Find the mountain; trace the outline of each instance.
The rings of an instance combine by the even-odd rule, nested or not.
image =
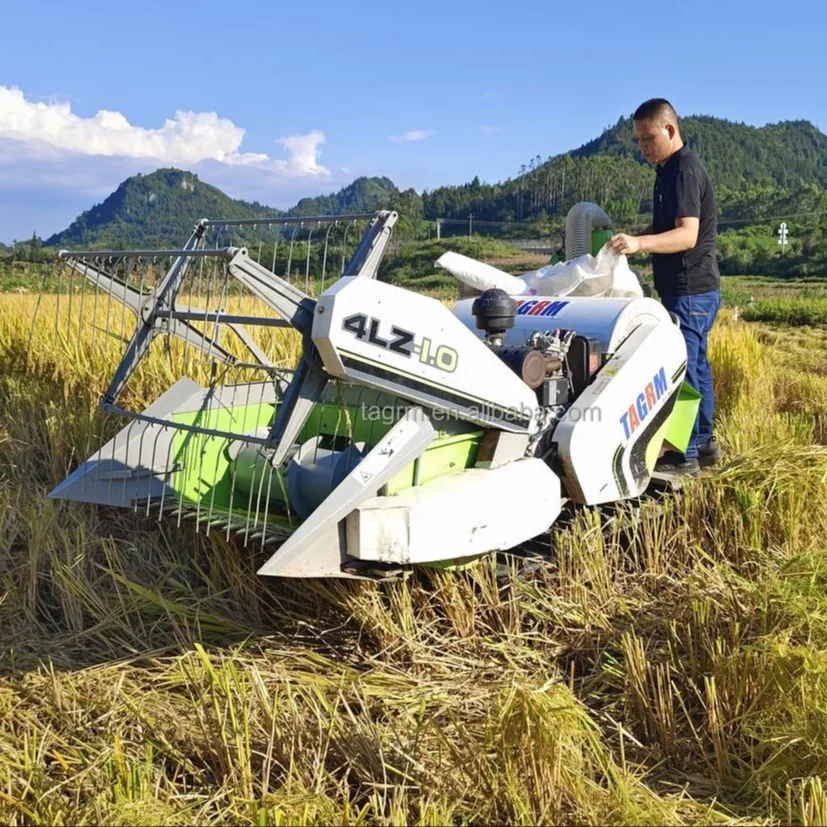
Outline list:
[[[386,177],[361,177],[334,194],[301,199],[287,214],[294,215],[337,215],[349,213],[368,213],[387,206],[400,193],[393,181]]]
[[[633,138],[631,118],[622,118],[593,140],[572,151],[544,159],[539,154],[521,167],[516,177],[492,185],[477,179],[459,186],[443,186],[419,195],[412,189],[401,192],[388,177],[359,178],[335,193],[304,199],[285,212],[256,203],[234,200],[186,170],[164,169],[127,179],[102,203],[83,213],[67,229],[44,242],[48,247],[147,248],[180,244],[188,229],[201,217],[250,218],[371,212],[381,207],[399,210],[398,237],[423,235],[422,219],[448,218],[497,222],[537,220],[537,232],[545,232],[550,222],[559,224],[573,203],[594,200],[608,211],[619,228],[648,223],[654,170],[641,159]],[[720,216],[723,222],[757,221],[774,215],[824,210],[827,203],[827,136],[806,120],[790,121],[756,127],[708,116],[692,116],[682,119],[682,134],[689,145],[699,153],[714,181]],[[525,233],[524,225],[513,232]]]
[[[389,178],[359,178],[335,194],[303,199],[287,212],[259,204],[231,198],[215,187],[203,182],[193,173],[176,169],[160,169],[150,174],[130,177],[100,204],[81,214],[67,229],[48,238],[44,244],[49,247],[138,248],[160,249],[181,244],[183,238],[199,219],[206,217],[244,219],[269,218],[291,215],[340,214],[355,212],[371,212],[398,196],[400,192]]]
[[[574,202],[586,200],[600,203],[620,225],[646,224],[645,214],[650,212],[654,171],[641,157],[634,142],[631,118],[622,118],[596,138],[573,151],[544,159],[539,154],[521,167],[517,177],[494,185],[482,184],[477,180],[460,186],[442,187],[422,194],[425,218],[447,217],[466,220],[471,212],[476,220],[511,221],[564,215]],[[687,144],[699,153],[714,182],[721,218],[736,221],[771,215],[791,204],[800,204],[799,212],[821,202],[827,182],[827,136],[806,120],[790,121],[758,127],[707,116],[692,116],[681,119],[682,134]]]
[[[827,136],[806,120],[784,122],[757,127],[708,116],[691,116],[681,119],[681,133],[685,141],[703,160],[716,186],[740,190],[752,185],[790,188],[809,183],[827,186]],[[570,154],[575,157],[593,157],[597,155],[632,158],[644,164],[633,136],[632,118],[620,118],[616,125]]]
[[[139,174],[127,179],[104,201],[81,214],[67,229],[48,238],[44,244],[53,247],[96,247],[101,248],[140,247],[156,249],[181,244],[182,238],[203,217],[214,217],[243,219],[280,216],[281,212],[258,204],[232,199],[217,188],[203,182],[193,173],[175,169],[160,169],[148,175]]]

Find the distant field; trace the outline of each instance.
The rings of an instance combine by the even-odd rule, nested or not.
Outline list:
[[[722,300],[724,305],[737,307],[745,320],[759,322],[777,323],[793,325],[818,325],[827,324],[827,279],[815,278],[792,280],[783,280],[766,277],[733,276],[724,278],[722,282]]]
[[[752,276],[727,276],[722,279],[722,296],[724,304],[745,306],[748,302],[764,299],[812,299],[827,298],[827,277],[812,277],[805,279],[781,279],[772,277]]]
[[[387,257],[379,274],[382,279],[451,302],[458,296],[456,282],[447,272],[435,266],[435,262],[444,251],[451,249],[490,264],[512,274],[517,274],[541,267],[548,263],[548,256],[527,253],[500,241],[481,238],[460,238],[425,242],[402,246]],[[746,275],[722,277],[722,305],[736,308],[740,317],[748,321],[800,325],[827,325],[827,278],[786,279]],[[25,294],[39,292],[43,283],[43,275],[51,265],[38,265],[19,263],[14,266],[0,264],[0,293]],[[332,283],[332,277],[324,283],[313,277],[306,280],[302,264],[291,281],[315,296]],[[70,281],[49,279],[49,291],[65,292]],[[645,269],[642,274],[647,281],[652,277]]]
[[[38,290],[42,282],[42,267],[38,265],[18,263],[14,265],[0,263],[0,293],[13,292],[32,292]]]
[[[435,266],[436,261],[446,250],[452,250],[488,263],[512,274],[516,274],[539,268],[549,263],[548,255],[527,252],[496,239],[455,237],[439,241],[435,240],[405,244],[392,250],[386,257],[380,270],[380,276],[391,282],[420,288],[451,291],[456,283],[447,272]],[[816,276],[792,279],[763,276],[739,275],[722,277],[722,297],[725,305],[746,306],[749,302],[764,299],[815,299],[827,297],[827,277]],[[14,265],[0,263],[0,292],[31,292],[39,290],[46,265],[18,262]],[[651,281],[651,271],[648,265],[633,259],[630,266],[647,281]],[[304,263],[302,259],[297,265],[294,261],[294,281],[304,284]],[[311,277],[311,282],[319,287],[321,282]]]

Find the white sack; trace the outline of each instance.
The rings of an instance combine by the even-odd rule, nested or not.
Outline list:
[[[448,252],[439,258],[436,264],[451,273],[458,281],[480,292],[497,287],[512,295],[525,295],[589,297],[642,297],[643,293],[640,281],[630,268],[625,255],[615,255],[605,245],[596,256],[584,255],[554,265],[550,265],[514,277],[495,267],[454,252]]]
[[[605,246],[599,251],[597,256],[585,255],[554,265],[550,265],[521,275],[521,280],[525,282],[527,287],[526,292],[532,295],[590,297],[643,297],[643,292],[639,279],[630,269],[625,255],[617,256]]]
[[[449,272],[460,282],[476,290],[483,292],[488,289],[500,288],[510,295],[521,295],[526,292],[527,286],[524,281],[492,266],[455,252],[446,252],[437,260],[436,264]]]

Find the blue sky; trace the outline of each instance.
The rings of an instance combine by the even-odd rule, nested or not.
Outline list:
[[[515,175],[523,163],[580,146],[651,96],[668,96],[681,114],[709,114],[757,125],[802,117],[827,130],[827,62],[823,41],[827,12],[821,3],[672,2],[654,5],[602,2],[420,2],[416,3],[238,2],[31,2],[4,3],[0,55],[0,242],[63,229],[81,211],[101,201],[127,176],[166,165],[189,169],[232,195],[286,208],[302,196],[334,191],[360,175],[388,175],[401,187],[430,188],[479,178],[493,182]]]

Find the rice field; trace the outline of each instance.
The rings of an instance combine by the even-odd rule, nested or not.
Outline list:
[[[14,824],[637,824],[826,824],[827,809],[827,337],[817,318],[810,327],[753,321],[724,308],[710,342],[725,463],[666,501],[623,510],[608,527],[589,511],[555,534],[549,561],[528,567],[488,560],[464,572],[419,573],[405,582],[386,584],[263,580],[253,574],[267,553],[171,522],[44,499],[44,494],[83,458],[89,427],[99,427],[96,405],[120,351],[118,341],[74,344],[42,316],[30,345],[33,295],[1,295],[0,300],[0,823]],[[161,348],[135,376],[126,401],[139,407],[169,382],[168,358]],[[285,364],[296,358],[298,343],[280,333],[261,345]]]

